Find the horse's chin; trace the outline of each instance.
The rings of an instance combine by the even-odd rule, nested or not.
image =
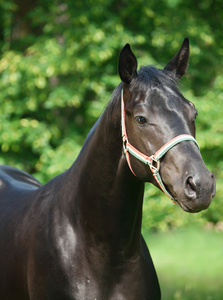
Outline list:
[[[191,213],[196,213],[201,211],[203,209],[195,210],[191,209],[184,204],[178,201],[179,206],[186,212]]]
[[[188,204],[184,203],[186,202],[182,200],[179,200],[176,194],[177,193],[171,192],[166,186],[167,191],[172,195],[174,203],[178,204],[181,208],[184,211],[188,213],[197,213],[203,210],[202,208],[190,208]]]
[[[191,207],[187,204],[183,203],[182,201],[178,201],[179,206],[186,212],[191,213],[198,213],[208,208],[211,202],[207,205],[206,205]]]

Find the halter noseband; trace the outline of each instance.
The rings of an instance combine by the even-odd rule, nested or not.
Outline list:
[[[129,143],[126,129],[125,120],[125,111],[123,93],[123,89],[121,92],[121,118],[122,130],[122,134],[124,153],[125,153],[127,162],[132,173],[135,175],[135,174],[131,166],[129,153],[136,158],[141,161],[145,164],[149,166],[151,170],[156,181],[161,189],[169,198],[175,202],[176,202],[166,189],[163,183],[159,172],[160,168],[160,159],[173,147],[177,144],[184,141],[193,141],[197,146],[199,148],[198,144],[194,137],[190,135],[186,134],[179,135],[168,142],[157,151],[154,155],[148,156],[142,153]]]

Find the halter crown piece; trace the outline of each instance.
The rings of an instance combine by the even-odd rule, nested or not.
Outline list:
[[[156,181],[161,189],[172,201],[177,202],[169,193],[166,189],[162,180],[159,172],[160,168],[160,159],[173,147],[177,144],[184,141],[193,141],[199,149],[198,143],[192,135],[185,134],[179,135],[172,139],[159,149],[154,155],[148,156],[142,153],[129,143],[126,129],[125,120],[125,110],[123,94],[123,89],[121,92],[121,116],[122,132],[123,146],[125,155],[130,169],[133,174],[135,175],[135,174],[131,166],[129,153],[136,158],[141,161],[145,164],[149,166],[151,170]]]

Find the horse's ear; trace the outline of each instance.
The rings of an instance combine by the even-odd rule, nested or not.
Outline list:
[[[123,48],[120,54],[119,59],[119,63],[118,67],[119,75],[121,79],[124,83],[129,84],[136,76],[137,78],[137,61],[135,56],[131,50],[130,45],[128,44],[126,44]]]
[[[177,78],[181,78],[185,73],[187,69],[189,60],[189,53],[190,55],[189,46],[189,39],[187,38],[185,38],[181,47],[177,54],[174,56],[166,66],[164,69],[165,70],[173,72],[174,74]]]

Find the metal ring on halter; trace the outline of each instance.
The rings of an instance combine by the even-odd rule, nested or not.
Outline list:
[[[152,156],[150,156],[151,161],[149,167],[150,165],[150,169],[153,170],[153,171],[158,173],[160,169],[160,160],[157,160],[154,156],[153,154]]]

